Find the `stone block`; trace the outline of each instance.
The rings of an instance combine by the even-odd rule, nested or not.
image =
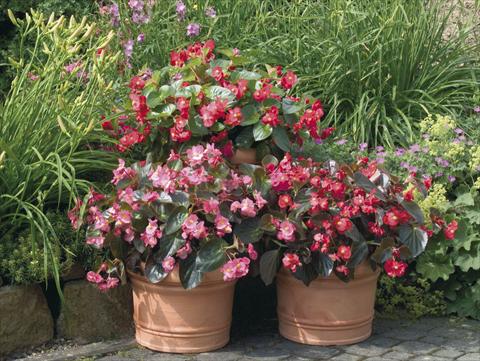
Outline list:
[[[65,283],[64,290],[64,301],[57,324],[57,329],[58,337],[75,340],[76,342],[85,343],[104,339],[123,338],[133,334],[133,319],[132,292],[129,285],[121,286],[104,293],[99,291],[96,287],[82,280]]]
[[[54,334],[53,319],[46,300],[41,288],[37,285],[31,285],[29,286],[8,286],[0,287],[0,356],[16,351],[19,351],[41,345],[52,339]]]

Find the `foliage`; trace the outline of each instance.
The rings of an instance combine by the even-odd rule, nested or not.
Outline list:
[[[44,243],[34,240],[28,228],[19,234],[9,234],[5,236],[0,244],[0,284],[15,284],[19,285],[37,283],[46,281],[44,270],[44,258],[55,256],[59,265],[59,273],[67,273],[75,261],[85,265],[92,263],[93,257],[91,250],[87,249],[77,233],[73,231],[68,221],[63,212],[55,212],[49,211],[45,215],[55,230],[58,237],[63,242],[60,244],[55,242],[52,246],[52,253],[44,248]],[[53,270],[49,269],[48,277],[54,278]]]
[[[215,44],[211,39],[203,43],[191,44],[185,49],[170,53],[171,66],[152,73],[144,73],[131,79],[129,99],[123,113],[118,109],[111,119],[107,119],[102,126],[119,140],[118,150],[124,151],[138,144],[145,145],[134,147],[141,155],[154,150],[154,157],[165,158],[171,148],[176,149],[180,146],[197,144],[200,140],[214,142],[228,159],[232,157],[234,148],[256,148],[260,156],[271,153],[288,152],[299,154],[304,143],[312,140],[320,141],[330,136],[334,128],[319,129],[319,123],[324,114],[320,100],[290,96],[298,79],[294,72],[267,65],[245,66],[251,61],[237,49],[215,49]]]
[[[167,55],[171,50],[184,46],[192,37],[200,40],[211,38],[227,47],[238,47],[244,49],[260,63],[274,62],[295,70],[301,79],[297,89],[329,101],[326,120],[331,125],[352,136],[355,141],[379,145],[412,142],[417,133],[418,125],[414,120],[423,118],[428,112],[459,113],[472,106],[472,94],[478,91],[479,68],[478,61],[478,44],[465,41],[472,30],[466,26],[448,40],[443,38],[449,19],[449,12],[441,11],[437,5],[420,0],[405,1],[363,0],[358,1],[338,0],[318,1],[314,0],[300,1],[274,0],[257,1],[245,0],[214,0],[206,2],[184,1],[185,9],[176,13],[175,0],[155,4],[148,23],[138,25],[123,15],[118,27],[125,36],[117,40],[120,45],[130,44],[131,62],[136,69],[146,65],[156,68],[167,65]],[[187,35],[187,27],[193,24],[199,24],[199,35]],[[205,14],[210,6],[217,10],[214,18]],[[119,1],[120,9],[129,10],[124,1]],[[141,42],[135,40],[136,34],[142,34]]]
[[[93,14],[96,9],[92,0],[0,0],[0,9],[3,9],[0,13],[0,98],[4,98],[8,92],[11,81],[15,75],[15,72],[7,66],[9,57],[18,57],[18,51],[19,33],[15,31],[18,29],[13,25],[7,15],[6,9],[11,9],[15,15],[20,18],[24,18],[24,14],[29,12],[30,8],[33,8],[48,15],[53,12],[67,16],[74,15],[78,17],[87,16]],[[33,47],[34,43],[29,41],[29,46]]]
[[[453,239],[456,228],[455,220],[447,225],[437,212],[424,214],[418,205],[412,201],[411,196],[414,188],[425,195],[428,187],[414,177],[405,185],[378,168],[375,162],[362,161],[349,165],[336,164],[333,160],[323,164],[314,162],[310,159],[295,160],[288,154],[280,161],[270,155],[262,160],[263,167],[242,166],[254,180],[254,186],[268,202],[264,211],[244,227],[244,222],[234,229],[234,234],[244,243],[255,243],[261,241],[267,244],[267,250],[260,258],[260,275],[266,284],[271,284],[281,264],[307,285],[319,276],[326,277],[333,273],[344,281],[352,280],[356,266],[370,259],[373,269],[377,263],[383,265],[387,274],[392,277],[401,277],[405,272],[407,265],[404,261],[415,258],[424,251],[429,237],[442,229],[449,239]]]
[[[415,318],[430,316],[441,316],[445,314],[447,307],[443,292],[433,288],[431,282],[415,274],[409,275],[399,280],[382,275],[380,277],[377,289],[376,304],[377,311],[386,316],[398,315],[400,311],[404,311],[408,315]]]
[[[16,71],[11,89],[0,111],[0,242],[15,241],[18,234],[29,228],[32,250],[38,244],[43,251],[43,279],[53,274],[59,287],[60,262],[58,258],[59,235],[46,215],[46,211],[67,208],[78,192],[86,192],[91,185],[87,178],[100,174],[112,167],[115,158],[113,154],[95,149],[103,134],[95,129],[100,109],[108,103],[110,85],[104,80],[117,58],[109,54],[97,53],[98,49],[106,45],[111,37],[97,36],[94,31],[96,25],[87,23],[85,18],[80,24],[72,17],[68,23],[63,16],[57,19],[52,16],[47,20],[40,13],[32,12],[23,20],[10,16],[20,32],[20,40],[18,48],[19,58],[10,60]],[[36,45],[32,48],[25,46],[30,40]]]
[[[221,269],[224,274],[224,280],[230,281],[248,274],[250,258],[236,256],[246,250],[232,238],[233,224],[242,224],[249,221],[264,204],[264,200],[256,192],[249,194],[248,187],[252,181],[250,177],[242,176],[229,168],[220,151],[211,144],[194,146],[179,154],[172,152],[166,163],[154,164],[150,158],[126,168],[124,160],[120,160],[112,181],[117,189],[107,196],[91,192],[86,202],[79,201],[69,215],[75,228],[80,227],[85,218],[87,225],[86,242],[102,249],[107,262],[101,264],[97,272],[88,272],[87,279],[103,290],[114,287],[125,278],[125,264],[130,270],[142,272],[150,282],[157,283],[164,279],[177,265],[183,287],[189,289],[198,286],[204,273]],[[255,250],[249,249],[248,254],[253,255]],[[88,209],[84,218],[83,209]]]

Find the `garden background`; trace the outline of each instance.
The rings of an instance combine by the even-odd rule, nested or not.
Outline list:
[[[333,140],[305,148],[304,153],[319,159],[347,159],[367,155],[393,168],[396,174],[403,177],[414,171],[433,178],[436,183],[422,206],[455,211],[460,224],[457,240],[434,239],[402,280],[381,278],[377,301],[378,312],[395,316],[407,313],[412,316],[452,314],[480,319],[480,136],[479,4],[475,1],[329,0],[226,0],[184,1],[184,10],[174,0],[101,2],[48,0],[42,1],[0,0],[0,98],[0,286],[39,283],[51,294],[62,288],[62,277],[73,268],[85,269],[95,262],[95,253],[84,245],[84,235],[71,229],[67,214],[78,197],[83,197],[91,187],[102,189],[119,157],[136,159],[141,155],[135,151],[120,153],[102,127],[103,117],[111,115],[128,93],[127,85],[131,76],[159,69],[169,63],[169,52],[193,42],[213,38],[219,48],[237,48],[256,63],[278,64],[294,70],[300,79],[295,91],[321,98],[327,113],[324,122],[336,128]]]

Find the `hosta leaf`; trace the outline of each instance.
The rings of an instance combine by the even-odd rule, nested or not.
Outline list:
[[[280,265],[279,250],[271,250],[264,253],[260,260],[260,276],[263,282],[267,285],[271,284],[277,273]]]
[[[253,133],[254,139],[255,141],[259,141],[263,140],[267,138],[272,134],[273,130],[273,129],[270,125],[266,125],[262,123],[256,123],[253,129]]]
[[[413,257],[417,256],[424,251],[428,241],[428,237],[426,232],[418,227],[414,227],[409,225],[403,225],[399,227],[399,238],[400,242],[408,247],[411,252]]]
[[[178,231],[181,227],[188,215],[188,212],[186,208],[182,206],[175,208],[168,218],[164,231],[166,235],[170,235]]]

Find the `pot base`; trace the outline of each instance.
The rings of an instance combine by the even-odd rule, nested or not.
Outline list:
[[[155,333],[150,330],[142,328],[141,326],[136,326],[136,340],[138,344],[152,350],[157,351],[171,353],[179,353],[183,354],[192,353],[199,353],[211,351],[219,349],[225,346],[229,341],[230,324],[226,327],[205,335],[197,334],[183,334],[161,333]]]
[[[304,324],[300,324],[283,318],[281,323],[279,325],[279,332],[281,336],[287,339],[298,343],[312,345],[332,346],[333,345],[345,345],[354,344],[365,340],[371,336],[372,332],[372,317],[357,325],[350,325],[346,327],[336,326],[321,327],[312,325],[312,328]]]

